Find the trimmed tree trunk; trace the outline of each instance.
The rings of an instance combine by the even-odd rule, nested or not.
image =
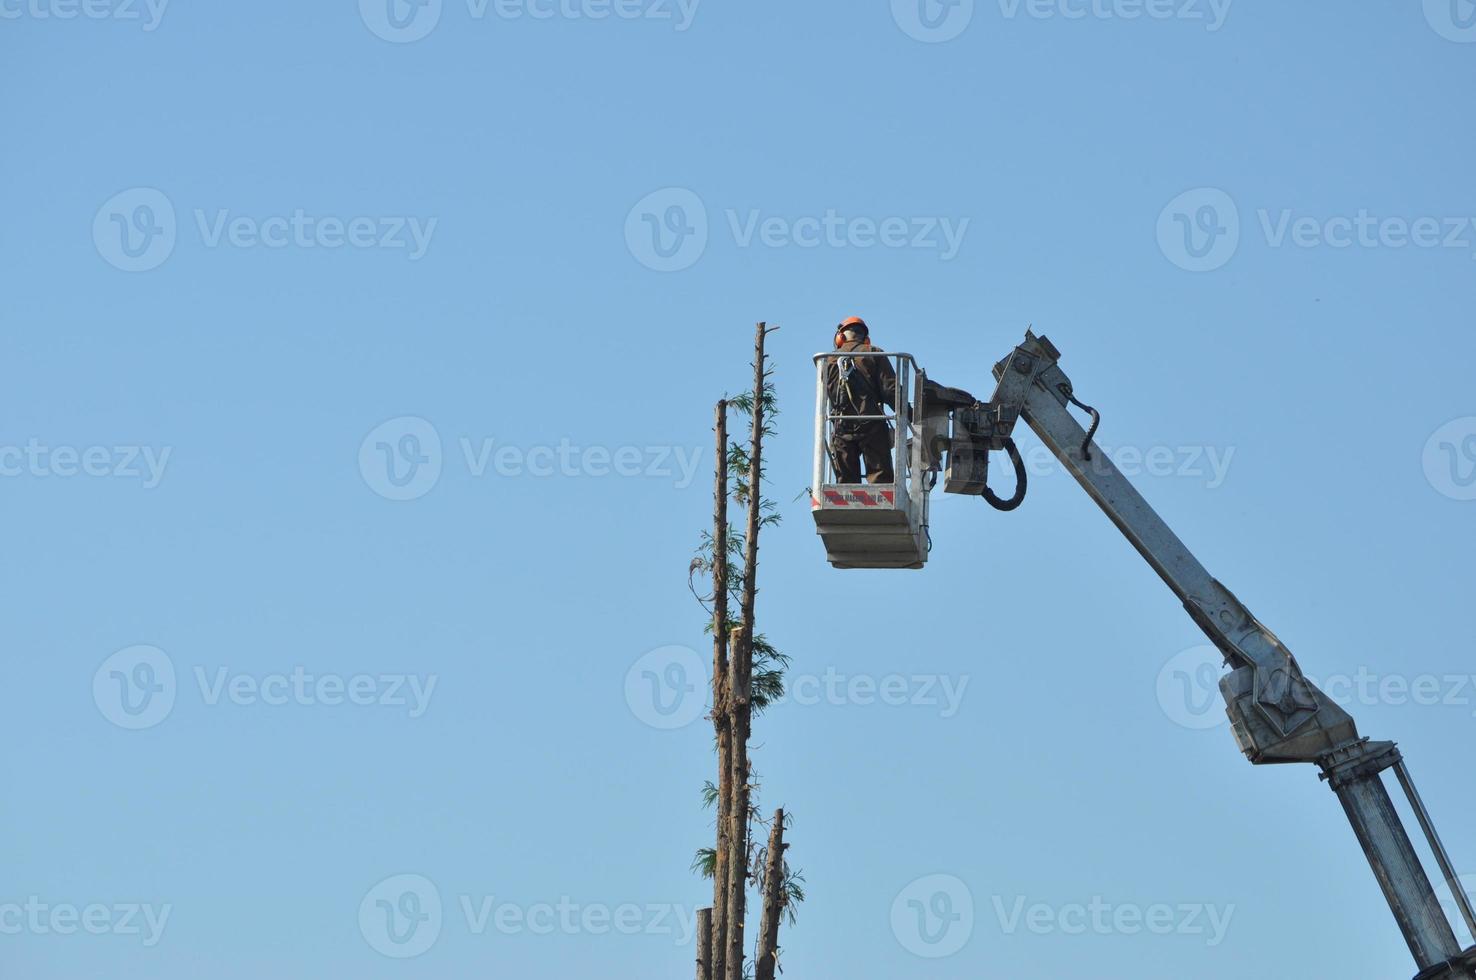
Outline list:
[[[696,980],[712,980],[712,934],[713,910],[709,908],[697,910],[696,929],[697,948],[696,971]]]
[[[775,811],[767,849],[764,874],[764,891],[759,942],[755,960],[755,980],[774,980],[777,965],[779,928],[788,897],[784,885],[784,852],[788,845],[783,841],[784,823],[784,812],[782,808]]]
[[[712,697],[717,760],[716,843],[715,851],[713,907],[710,917],[710,976],[715,980],[725,978],[728,878],[730,815],[732,806],[731,759],[731,721],[726,690],[729,667],[728,604],[728,456],[727,401],[717,402],[715,427],[716,439],[712,581],[714,586]]]
[[[727,950],[725,960],[725,980],[742,980],[745,942],[744,930],[748,871],[748,814],[750,803],[749,768],[747,746],[750,729],[751,648],[747,631],[740,627],[734,630],[731,645],[729,695],[732,718],[732,761],[729,778],[732,785],[732,798],[729,819],[729,845],[731,849],[727,864],[728,889],[727,898]]]
[[[728,697],[731,718],[733,799],[730,817],[731,836],[728,881],[726,980],[743,980],[744,926],[748,861],[749,768],[747,746],[751,723],[751,687],[757,562],[761,511],[762,444],[765,425],[764,411],[766,323],[756,324],[749,463],[746,536],[739,623],[730,650]]]

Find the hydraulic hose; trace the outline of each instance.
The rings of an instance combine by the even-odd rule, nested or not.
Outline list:
[[[996,495],[988,485],[988,456],[986,452],[985,469],[985,479],[982,491],[983,498],[994,508],[1003,512],[1013,511],[1023,503],[1027,492],[1028,482],[1027,473],[1020,452],[1012,439],[1006,439],[1004,446],[1014,467],[1016,484],[1013,496],[1006,500]]]

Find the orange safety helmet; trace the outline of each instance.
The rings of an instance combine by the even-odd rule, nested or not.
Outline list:
[[[846,330],[856,330],[860,333],[863,340],[869,340],[869,329],[863,318],[853,316],[845,319],[837,326],[834,341],[834,345],[837,349],[846,343],[844,335]]]

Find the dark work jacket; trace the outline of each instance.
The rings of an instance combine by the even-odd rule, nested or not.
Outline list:
[[[825,385],[831,407],[837,414],[878,416],[885,414],[883,409],[895,410],[897,380],[895,371],[889,359],[880,357],[843,358],[847,352],[880,352],[880,348],[863,341],[848,343],[837,349],[836,356],[826,360]],[[869,427],[886,425],[880,421],[845,421],[837,423],[837,434],[856,434]],[[849,376],[849,384],[841,368],[844,360],[856,369]]]

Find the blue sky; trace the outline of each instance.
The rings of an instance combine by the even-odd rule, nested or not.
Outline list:
[[[711,404],[746,385],[753,322],[767,319],[782,411],[767,478],[786,521],[764,538],[760,626],[792,658],[796,694],[755,724],[762,805],[793,812],[792,853],[810,894],[784,944],[787,977],[1396,977],[1415,970],[1334,797],[1308,768],[1252,769],[1218,717],[1196,627],[1074,483],[1041,459],[1026,506],[1007,516],[960,497],[935,499],[933,559],[921,573],[830,570],[807,514],[814,354],[843,315],[866,315],[881,346],[913,352],[934,378],[977,391],[1030,323],[1057,343],[1080,395],[1105,412],[1100,440],[1193,549],[1352,711],[1366,735],[1399,740],[1461,871],[1476,874],[1469,761],[1476,730],[1469,596],[1476,472],[1476,195],[1470,179],[1476,12],[1466,0],[1382,5],[1146,0],[842,3],[477,0],[222,4],[3,0],[3,389],[0,418],[7,645],[0,954],[8,974],[30,978],[690,976],[684,923],[711,892],[686,866],[712,833],[697,792],[713,768],[701,704],[671,700],[703,653],[702,614],[687,590],[686,565],[710,512]],[[909,900],[945,917],[920,929]]]

